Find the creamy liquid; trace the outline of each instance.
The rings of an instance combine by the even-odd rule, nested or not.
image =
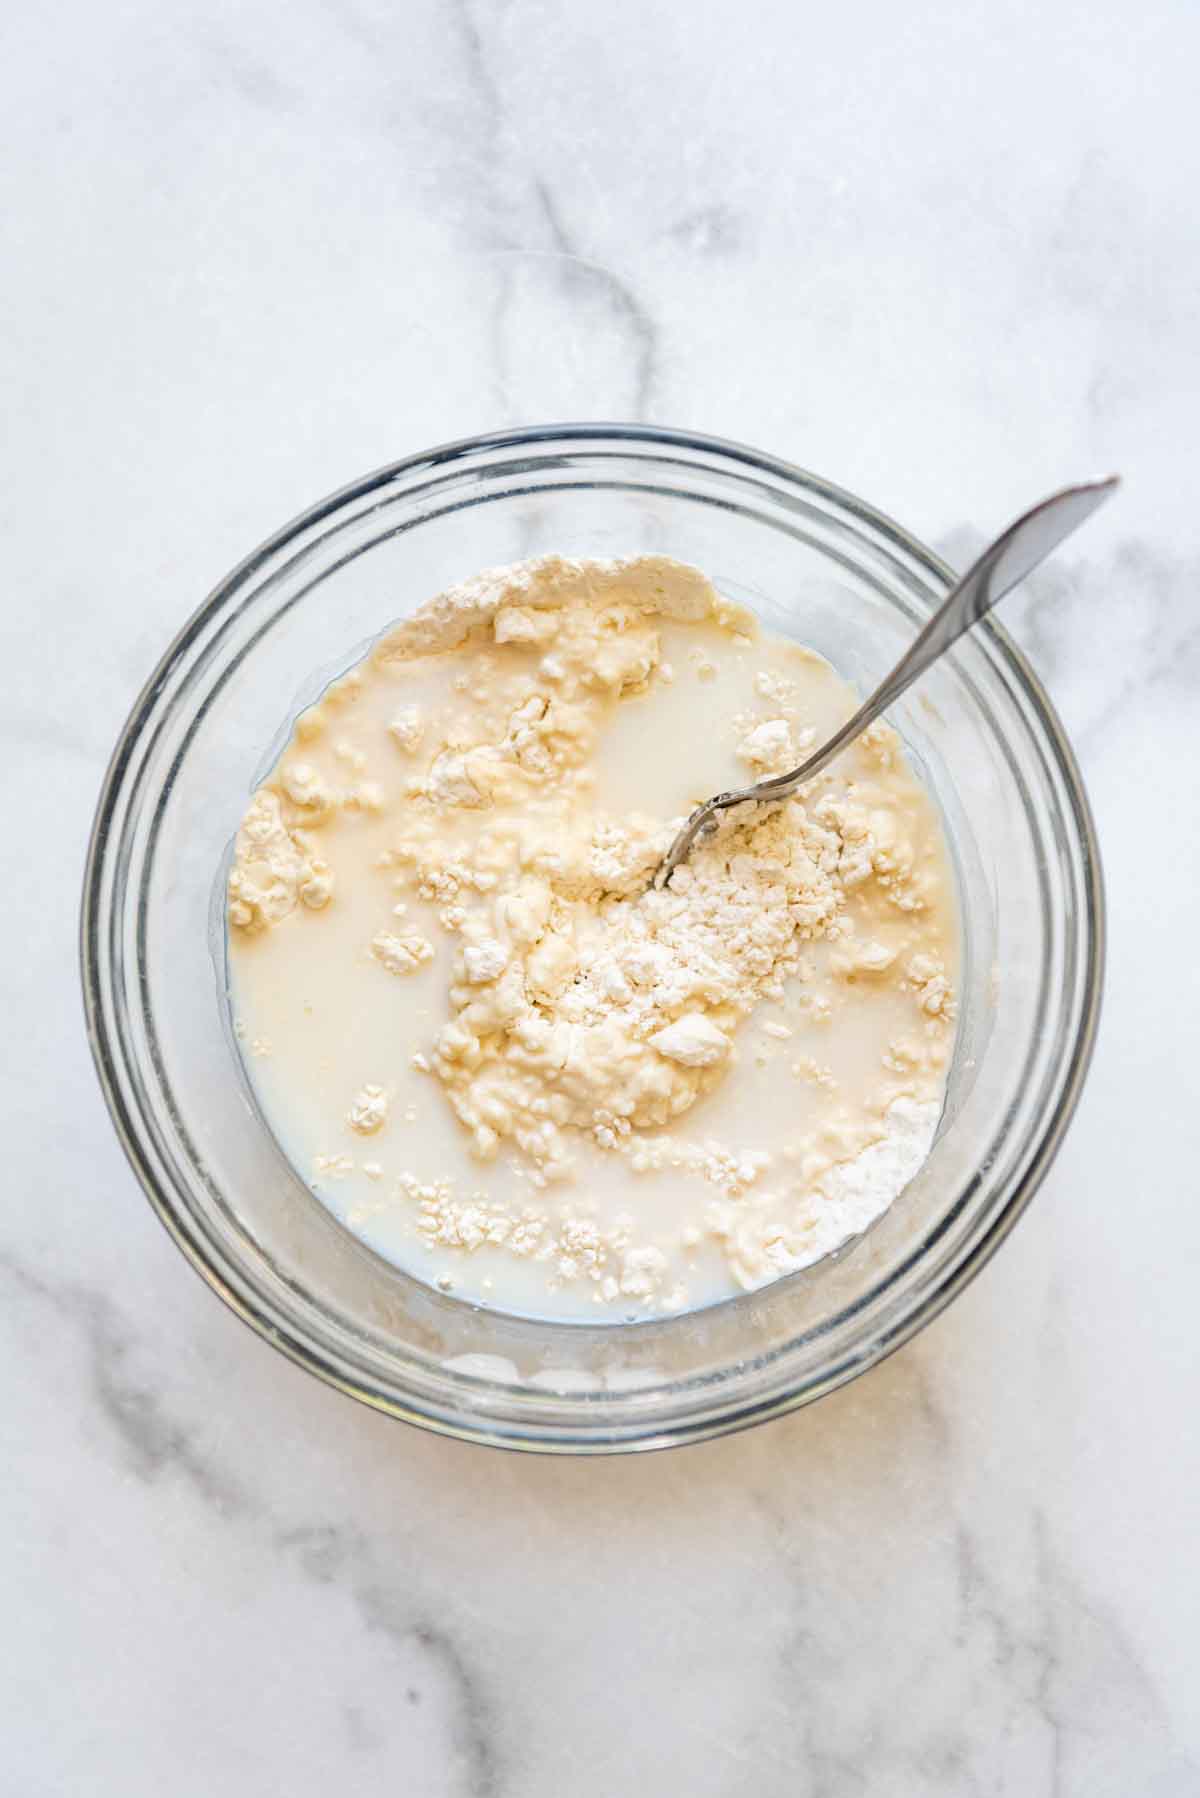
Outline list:
[[[643,588],[610,584],[586,603],[622,608],[617,644],[636,646],[602,678],[543,671],[557,641],[496,641],[509,571],[500,571],[500,601],[460,606],[465,623],[425,638],[403,625],[304,715],[262,790],[281,844],[260,867],[239,857],[230,894],[230,997],[239,1041],[262,1112],[297,1172],[333,1213],[383,1257],[445,1291],[507,1311],[600,1322],[702,1305],[816,1258],[870,1219],[915,1169],[936,1123],[952,1041],[957,945],[951,878],[937,813],[884,727],[849,749],[804,798],[810,815],[821,797],[842,810],[830,826],[849,870],[864,817],[902,844],[902,867],[837,884],[838,919],[744,1015],[726,1005],[712,1012],[732,1047],[701,1073],[668,1061],[663,1076],[703,1089],[669,1122],[635,1127],[614,1147],[572,1123],[558,1131],[569,1170],[502,1135],[485,1157],[454,1106],[470,1106],[471,1084],[452,1062],[433,1068],[441,1031],[489,986],[463,988],[464,944],[494,944],[497,901],[518,876],[502,869],[493,888],[420,890],[412,855],[467,858],[506,819],[549,842],[598,816],[641,819],[639,852],[650,869],[676,824],[702,797],[777,770],[746,759],[747,747],[795,761],[849,717],[857,698],[819,656],[761,631],[747,614],[714,600],[706,616],[669,616]],[[565,767],[514,778],[494,759],[479,803],[458,767],[463,749],[513,740],[511,720],[534,690],[567,692],[575,679],[588,715],[577,745],[566,738]],[[625,898],[556,901],[585,975],[620,910],[641,904],[637,879]],[[431,1190],[437,1213],[461,1219],[464,1207],[515,1221],[506,1241],[459,1244],[429,1225]],[[562,1230],[584,1217],[602,1246],[579,1257],[563,1249]],[[556,562],[548,609],[580,602]],[[544,621],[536,564],[517,594]],[[381,940],[431,949],[410,965],[409,950],[380,951]],[[450,797],[432,787],[435,766],[451,771]],[[909,1153],[890,1153],[903,1112]]]

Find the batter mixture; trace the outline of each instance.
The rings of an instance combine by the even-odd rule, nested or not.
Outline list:
[[[386,635],[306,713],[244,816],[228,881],[229,969],[234,1022],[262,1111],[292,1163],[320,1198],[376,1251],[442,1289],[507,1311],[613,1321],[700,1305],[812,1263],[877,1217],[921,1166],[936,1130],[953,1036],[957,938],[952,886],[938,816],[887,726],[876,725],[792,801],[733,809],[659,894],[647,885],[684,814],[709,793],[792,767],[852,713],[857,698],[818,655],[763,632],[695,570],[664,558],[581,562],[552,557],[488,572],[432,600]]]

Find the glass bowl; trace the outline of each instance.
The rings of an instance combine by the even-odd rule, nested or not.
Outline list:
[[[1093,828],[1076,763],[1045,695],[1022,657],[992,619],[973,631],[891,714],[944,813],[957,875],[964,941],[960,1028],[940,1137],[920,1174],[871,1230],[831,1258],[759,1291],[669,1319],[615,1326],[511,1319],[435,1292],[374,1256],[338,1225],[284,1161],[242,1088],[224,1025],[211,949],[215,875],[292,695],[312,694],[315,671],[339,672],[384,625],[479,568],[552,551],[587,557],[662,552],[697,565],[772,627],[814,646],[865,692],[890,666],[952,582],[949,569],[884,515],[827,482],[752,449],[690,434],[615,424],[526,429],[457,442],[375,472],[313,507],[246,558],[188,621],[145,686],[120,737],[99,799],[81,911],[83,977],[90,1044],[117,1130],[140,1182],[176,1242],[217,1293],[268,1341],[331,1384],[394,1416],[472,1441],[557,1452],[603,1452],[675,1445],[743,1427],[817,1398],[871,1366],[935,1316],[992,1255],[1038,1188],[1081,1092],[1096,1025],[1103,964],[1102,885]]]

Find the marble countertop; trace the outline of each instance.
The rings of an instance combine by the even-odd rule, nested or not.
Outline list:
[[[936,0],[811,10],[766,0],[730,7],[335,0],[68,5],[23,11],[1,70],[9,152],[0,171],[11,250],[3,288],[5,574],[3,670],[5,1169],[0,1285],[4,1383],[2,1789],[21,1798],[409,1794],[417,1798],[553,1798],[661,1790],[697,1798],[975,1794],[1172,1798],[1200,1792],[1198,1434],[1196,932],[1200,525],[1192,447],[1200,377],[1196,8],[1099,0]],[[220,575],[277,524],[361,470],[463,433],[546,418],[620,416],[701,428],[773,449],[869,497],[958,562],[1021,506],[1066,480],[1119,468],[1125,491],[1006,615],[1052,690],[1082,756],[1106,857],[1112,916],[1109,994],[1093,1076],[1057,1167],[1008,1245],[948,1313],[886,1365],[804,1413],[737,1438],[668,1455],[576,1464],[490,1453],[396,1426],[317,1385],[244,1329],[188,1270],[151,1214],[115,1144],[84,1046],[73,940],[85,838],[105,759],[133,696],[174,629]]]

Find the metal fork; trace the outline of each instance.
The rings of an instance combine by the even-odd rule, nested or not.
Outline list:
[[[1119,486],[1119,476],[1069,487],[1040,502],[1012,523],[979,557],[928,622],[900,661],[847,723],[798,768],[742,788],[717,794],[695,809],[677,835],[654,876],[653,887],[662,888],[701,835],[711,834],[720,811],[745,802],[783,800],[814,776],[887,710],[928,668],[1090,516]]]

